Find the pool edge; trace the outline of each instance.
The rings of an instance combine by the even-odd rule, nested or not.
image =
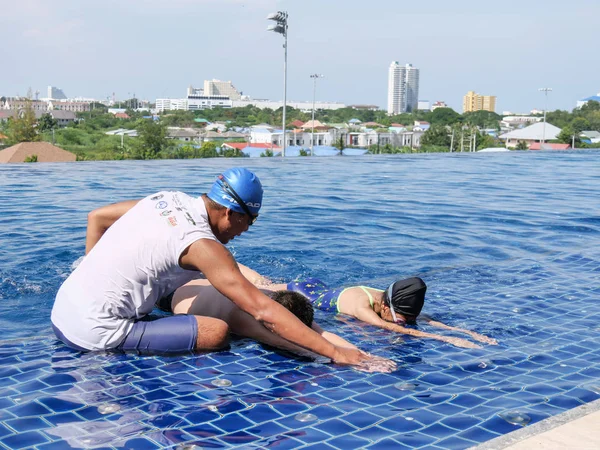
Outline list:
[[[572,448],[590,448],[588,438],[577,432],[584,430],[589,436],[590,428],[585,425],[586,419],[593,414],[595,420],[600,424],[600,399],[599,399],[541,421],[535,424],[493,439],[477,446],[470,448],[478,450],[505,449],[509,448],[520,449],[541,449],[558,448],[564,441],[568,441]],[[595,430],[593,442],[600,442],[600,430]],[[553,439],[558,435],[560,439]]]

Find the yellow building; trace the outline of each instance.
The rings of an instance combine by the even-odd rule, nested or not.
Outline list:
[[[477,94],[473,91],[469,91],[463,98],[463,113],[483,110],[495,112],[496,102],[496,96],[486,96]]]

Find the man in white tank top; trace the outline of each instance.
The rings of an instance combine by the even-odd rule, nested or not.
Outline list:
[[[89,214],[86,241],[86,257],[61,286],[57,294],[51,317],[53,328],[58,338],[71,347],[82,351],[115,349],[165,353],[223,348],[228,342],[228,325],[217,318],[189,315],[164,317],[149,321],[147,317],[157,302],[191,280],[206,277],[216,289],[272,332],[289,341],[313,352],[330,358],[337,363],[357,365],[369,370],[390,371],[396,366],[393,362],[367,354],[357,349],[337,347],[306,326],[286,309],[265,295],[244,277],[231,253],[223,245],[246,231],[256,221],[262,202],[262,186],[257,176],[246,169],[234,168],[220,174],[208,194],[195,198],[180,192],[159,192],[138,201],[127,201],[97,209]]]

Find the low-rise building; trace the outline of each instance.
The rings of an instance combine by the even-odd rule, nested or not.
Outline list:
[[[433,111],[438,108],[448,108],[448,105],[443,101],[437,101],[433,103],[431,107],[431,111]]]
[[[596,95],[590,96],[580,100],[577,103],[577,107],[580,108],[585,105],[590,101],[593,101],[600,102],[600,92]]]
[[[529,146],[532,144],[556,139],[560,133],[561,129],[549,123],[538,122],[527,127],[511,131],[500,135],[499,138],[504,141],[507,148],[514,148],[519,145],[520,142],[524,142]]]
[[[26,98],[17,97],[11,98],[13,97],[5,99],[4,105],[0,104],[0,109],[9,110],[13,110],[13,111],[25,109],[29,107],[36,111],[46,111],[51,108],[49,108],[49,103],[44,101],[35,100],[31,100]]]
[[[510,116],[506,116],[501,119],[501,125],[504,125],[508,127],[519,127],[533,123],[540,122],[542,119],[542,117],[536,116],[529,116],[514,115]]]
[[[53,110],[57,110],[77,112],[86,112],[90,111],[90,102],[72,101],[48,101],[48,109]]]

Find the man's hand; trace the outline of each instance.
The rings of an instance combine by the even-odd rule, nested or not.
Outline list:
[[[396,369],[397,366],[395,362],[391,360],[369,354],[358,349],[340,347],[336,347],[336,351],[334,356],[332,359],[334,363],[350,365],[354,366],[359,370],[367,372],[380,372],[389,373]]]

